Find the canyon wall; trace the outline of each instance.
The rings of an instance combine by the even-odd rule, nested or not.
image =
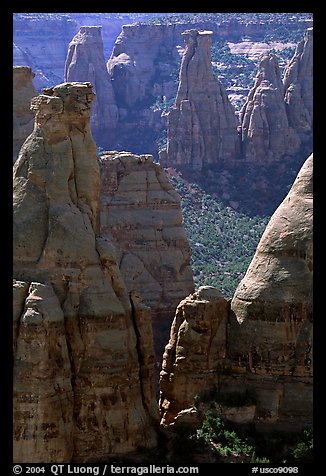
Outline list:
[[[14,168],[14,204],[13,208],[14,250],[13,274],[14,278],[14,461],[18,463],[58,463],[96,461],[115,455],[130,453],[140,446],[153,447],[156,443],[157,408],[155,390],[153,338],[150,311],[135,292],[128,293],[119,268],[112,243],[100,234],[100,173],[96,155],[96,147],[90,132],[90,109],[94,96],[91,83],[63,83],[48,89],[31,101],[35,115],[34,130],[25,142]]]
[[[92,106],[90,123],[92,134],[97,144],[101,144],[102,147],[109,148],[113,148],[116,141],[118,118],[118,109],[115,100],[110,78],[107,72],[103,50],[103,43],[101,33],[102,26],[82,26],[77,34],[69,44],[64,74],[64,81],[69,82],[79,81],[92,83],[96,97]]]
[[[214,385],[220,393],[252,391],[256,399],[255,414],[251,417],[257,428],[267,430],[273,429],[293,431],[312,425],[313,342],[312,337],[312,274],[313,156],[311,155],[303,165],[290,191],[273,215],[261,239],[249,268],[234,294],[231,303],[227,303],[215,288],[202,288],[179,304],[164,355],[161,376],[161,394],[160,403],[162,423],[169,424],[176,421],[183,410],[194,406],[194,397]]]
[[[17,159],[19,151],[25,140],[32,131],[34,124],[34,115],[30,108],[31,100],[34,97],[38,94],[33,84],[33,79],[35,76],[30,67],[26,66],[14,66],[13,69],[13,162]]]
[[[162,167],[153,161],[153,157],[149,155],[137,155],[125,152],[105,152],[99,158],[101,178],[101,234],[109,238],[115,246],[122,275],[128,291],[136,290],[141,294],[145,304],[151,307],[157,360],[161,360],[164,345],[168,337],[168,331],[177,305],[182,298],[194,290],[193,276],[190,264],[191,250],[183,227],[180,197],[170,183]]]
[[[223,86],[213,74],[211,62],[211,31],[199,31],[194,29],[183,32],[186,47],[183,56],[180,70],[179,83],[175,104],[168,114],[168,139],[166,152],[160,153],[160,159],[164,165],[189,167],[195,170],[202,170],[205,166],[238,158],[240,151],[240,138],[237,131],[237,123],[234,109],[230,102]]]
[[[80,27],[84,25],[101,25],[104,44],[104,54],[107,59],[110,55],[115,41],[121,30],[122,25],[147,18],[154,14],[140,13],[90,13],[14,13],[13,18],[13,42],[13,57],[14,65],[29,65],[35,73],[35,87],[39,91],[44,87],[53,86],[63,81],[64,69],[69,42],[77,34]]]

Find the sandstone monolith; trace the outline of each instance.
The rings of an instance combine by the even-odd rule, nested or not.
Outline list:
[[[161,158],[165,165],[180,167],[184,166],[197,170],[201,170],[208,165],[236,159],[240,153],[240,138],[237,131],[237,122],[234,109],[229,100],[225,89],[222,84],[213,74],[211,60],[211,31],[200,31],[194,29],[185,31],[183,34],[186,45],[181,64],[178,89],[175,104],[168,114],[168,131],[166,155],[161,153]]]
[[[299,150],[301,142],[296,130],[290,126],[284,100],[284,87],[281,78],[278,60],[275,54],[271,53],[263,54],[259,64],[254,86],[250,91],[247,99],[240,112],[240,122],[243,157],[246,161],[262,165],[269,164],[280,160],[287,155],[293,155]]]
[[[292,58],[286,67],[283,75],[284,95],[285,104],[290,126],[294,128],[303,142],[312,138],[313,120],[313,28],[308,28],[305,33],[303,39],[298,45]]]
[[[312,242],[313,224],[313,159],[312,154],[303,165],[290,191],[273,215],[263,234],[249,268],[234,294],[230,306],[215,288],[201,288],[179,304],[171,330],[169,342],[165,350],[161,375],[161,387],[160,410],[163,424],[173,424],[191,408],[192,419],[196,413],[194,397],[214,392],[216,404],[219,393],[226,402],[230,395],[238,395],[246,406],[246,392],[251,395],[251,407],[245,416],[255,423],[257,430],[268,431],[272,430],[295,431],[312,426],[313,350],[312,282],[313,264]],[[221,411],[222,405],[213,405],[226,418],[243,419],[243,407],[229,408]]]
[[[112,242],[100,235],[99,212],[100,176],[95,144],[91,135],[89,121],[91,104],[94,96],[90,83],[67,82],[45,90],[31,102],[36,116],[34,130],[25,143],[14,167],[14,357],[14,462],[57,463],[96,461],[115,455],[130,453],[140,446],[151,447],[156,444],[155,424],[156,418],[156,406],[154,372],[154,354],[149,309],[142,305],[139,297],[129,295],[120,272]]]
[[[79,31],[70,42],[65,65],[64,81],[87,81],[91,83],[96,96],[92,106],[91,115],[91,130],[97,144],[103,148],[110,148],[115,144],[118,119],[118,111],[111,82],[106,66],[103,49],[103,43],[101,33],[101,26],[81,26]]]

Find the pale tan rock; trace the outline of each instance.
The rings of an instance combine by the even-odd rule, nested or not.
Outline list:
[[[175,104],[168,114],[168,135],[166,163],[163,165],[176,166],[183,166],[201,170],[207,165],[232,160],[238,157],[240,153],[240,138],[237,132],[237,122],[234,109],[230,102],[223,86],[213,74],[211,60],[211,31],[199,31],[194,29],[185,31],[183,34],[186,45],[181,64],[178,89]],[[159,158],[164,161],[164,155]]]
[[[95,145],[90,132],[89,120],[91,103],[94,98],[91,83],[63,83],[47,90],[31,102],[36,114],[34,130],[24,145],[19,158],[14,167],[14,276],[16,280],[15,347],[16,351],[15,362],[14,440],[15,462],[49,462],[83,462],[131,452],[140,446],[151,447],[157,443],[155,431],[154,356],[151,338],[152,331],[146,311],[135,297],[132,304],[118,266],[112,244],[99,234],[99,193],[100,177]],[[49,353],[53,346],[62,353],[59,361],[53,360]],[[66,394],[65,400],[59,399],[56,392],[60,386]],[[27,413],[26,408],[29,395],[33,395]],[[33,288],[43,293],[39,298]],[[39,401],[42,412],[36,411]],[[30,294],[25,298],[27,285]],[[33,346],[41,347],[33,353]],[[33,343],[29,353],[28,342]],[[33,380],[28,379],[27,369]],[[54,430],[54,436],[46,428]]]
[[[245,161],[252,162],[258,164],[268,164],[279,160],[286,155],[294,155],[300,148],[301,142],[296,130],[291,127],[288,120],[284,99],[284,88],[281,78],[277,57],[272,52],[262,55],[259,65],[254,85],[250,91],[248,97],[239,114],[243,154]]]
[[[231,307],[240,325],[241,344],[236,344],[239,355],[247,346],[245,361],[251,372],[261,373],[310,376],[312,371],[311,353],[312,309],[312,272],[313,268],[312,241],[313,194],[312,185],[312,175],[313,157],[310,156],[301,169],[289,193],[273,215],[263,234],[252,261],[245,275],[234,294]]]
[[[118,121],[118,111],[111,82],[106,66],[103,49],[103,43],[101,33],[101,26],[81,26],[78,32],[71,41],[68,48],[68,52],[65,65],[64,81],[89,81],[93,86],[93,90],[96,96],[92,106],[91,115],[91,130],[97,144],[105,148],[112,147],[116,140],[116,132]]]
[[[215,383],[217,370],[222,367],[222,363],[226,356],[227,334],[227,321],[229,310],[229,303],[216,288],[206,286],[199,288],[196,292],[180,302],[177,308],[175,317],[171,329],[169,342],[165,349],[160,377],[160,395],[161,423],[165,425],[171,423],[177,417],[179,412],[193,406],[195,395],[199,394],[203,389]]]
[[[105,152],[99,158],[101,174],[101,233],[112,241],[116,248],[121,272],[128,291],[137,291],[141,294],[145,304],[152,309],[155,340],[160,349],[157,353],[161,357],[164,344],[168,336],[167,332],[179,301],[194,290],[193,274],[190,266],[191,250],[183,227],[180,197],[170,183],[162,167],[153,161],[153,157],[149,155],[137,155],[125,152]]]
[[[305,33],[302,41],[298,44],[294,54],[284,71],[283,79],[284,89],[284,98],[290,125],[297,131],[302,141],[311,140],[313,129],[313,28],[308,28]]]
[[[29,66],[14,66],[13,69],[13,162],[17,159],[21,146],[33,130],[34,122],[34,115],[30,108],[31,99],[39,94],[38,93],[33,84],[33,79],[35,75]]]
[[[60,463],[70,461],[73,454],[73,420],[74,400],[71,380],[72,376],[65,330],[64,316],[58,298],[50,285],[31,282],[18,325],[17,345],[15,353],[14,378],[14,422],[13,426],[14,446],[13,458],[15,462],[34,463],[38,462],[47,463],[56,462]],[[14,305],[19,302],[14,298]],[[24,283],[25,289],[28,283]]]
[[[255,397],[255,404],[243,409],[217,408],[217,413],[224,418],[240,423],[253,421],[258,430],[267,431],[273,430],[296,431],[312,425],[313,346],[312,331],[312,233],[313,191],[312,182],[313,158],[311,154],[301,169],[290,191],[272,217],[263,235],[247,272],[234,294],[230,307],[215,288],[201,288],[194,294],[189,296],[179,304],[171,329],[169,342],[165,350],[160,380],[161,384],[160,408],[163,425],[172,424],[183,418],[184,410],[192,408],[195,394],[201,395],[213,388],[224,394],[231,392],[244,393],[249,390]]]

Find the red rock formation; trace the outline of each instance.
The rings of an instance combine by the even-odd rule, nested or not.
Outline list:
[[[33,129],[34,121],[34,115],[30,108],[31,99],[38,94],[33,84],[33,79],[35,75],[29,66],[14,66],[13,69],[13,162],[17,159],[20,148]]]
[[[99,193],[100,177],[95,145],[90,132],[89,120],[91,103],[94,97],[90,83],[65,83],[46,90],[32,101],[32,107],[36,114],[34,130],[25,143],[19,158],[14,167],[14,274],[15,280],[14,311],[14,462],[83,462],[131,452],[139,446],[152,447],[157,442],[153,427],[156,417],[156,406],[154,372],[154,354],[149,309],[143,306],[136,295],[129,296],[119,270],[112,244],[99,234]]]
[[[312,185],[313,157],[309,156],[301,169],[291,189],[272,217],[263,235],[247,272],[234,294],[229,315],[227,316],[227,304],[215,289],[207,293],[204,288],[180,303],[171,331],[169,343],[166,347],[161,375],[161,414],[163,423],[168,424],[179,418],[180,412],[192,406],[194,396],[214,385],[223,393],[253,391],[256,396],[256,411],[253,417],[258,429],[274,428],[293,431],[312,425],[312,387],[313,381],[312,342],[312,233],[313,189]]]
[[[281,79],[277,57],[273,53],[269,53],[262,56],[258,69],[254,86],[250,91],[246,102],[240,112],[240,118],[243,154],[246,161],[261,164],[271,163],[280,159],[286,155],[292,155],[299,150],[300,144],[300,140],[296,132],[289,124],[284,101],[284,88]]]
[[[178,90],[175,105],[168,114],[168,140],[166,154],[161,154],[162,163],[172,166],[183,166],[201,170],[208,165],[237,158],[240,152],[240,141],[237,131],[237,123],[234,109],[229,100],[223,85],[213,76],[211,61],[211,31],[188,30],[183,33],[186,45],[181,65]]]
[[[311,138],[313,126],[313,28],[308,28],[305,33],[304,38],[298,45],[292,58],[285,69],[283,77],[284,90],[285,90],[284,98],[290,126],[296,130],[303,142]]]
[[[111,83],[110,78],[107,72],[103,50],[103,44],[100,26],[82,26],[69,45],[65,68],[64,81],[89,81],[93,86],[96,97],[92,107],[91,116],[91,127],[92,133],[98,145],[107,148],[112,147],[116,139],[116,131],[118,120],[118,112]]]
[[[122,275],[129,291],[136,290],[141,294],[145,304],[151,308],[152,312],[157,355],[161,358],[164,344],[168,336],[168,332],[176,307],[180,300],[194,290],[193,276],[190,264],[191,251],[183,228],[180,198],[170,183],[162,167],[153,161],[153,157],[149,155],[138,156],[127,152],[111,152],[102,154],[99,158],[101,174],[101,233],[109,238],[115,245]]]

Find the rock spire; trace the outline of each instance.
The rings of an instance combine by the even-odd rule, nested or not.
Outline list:
[[[98,145],[104,148],[112,147],[116,139],[116,132],[118,121],[118,111],[111,82],[106,66],[103,49],[103,44],[100,26],[81,26],[79,31],[71,41],[68,48],[68,52],[65,65],[64,81],[87,81],[92,84],[96,97],[93,103],[91,114],[91,127],[92,133]]]
[[[284,98],[290,126],[294,128],[303,142],[311,140],[312,136],[313,122],[313,28],[308,28],[305,33],[303,40],[298,45],[292,58],[286,67],[283,76],[284,92]]]
[[[223,86],[213,74],[211,62],[211,31],[203,31],[192,29],[184,32],[183,34],[186,45],[182,60],[179,79],[179,85],[175,105],[170,111],[168,117],[168,140],[166,152],[160,155],[163,165],[184,166],[199,170],[208,165],[237,158],[240,152],[240,139],[237,132],[237,123],[234,109],[230,102]]]
[[[95,146],[89,127],[90,110],[94,95],[90,83],[67,82],[45,90],[31,102],[35,114],[35,128],[25,143],[14,167],[14,437],[14,462],[77,462],[94,461],[114,455],[128,453],[140,446],[151,447],[156,444],[155,423],[157,416],[154,374],[154,357],[150,311],[135,293],[129,294],[120,273],[113,246],[109,240],[100,235],[99,218],[100,175]]]
[[[245,161],[252,162],[259,164],[267,164],[278,160],[287,155],[292,155],[299,150],[300,144],[300,140],[295,130],[290,125],[288,120],[284,98],[284,87],[281,78],[277,57],[272,52],[262,55],[259,65],[254,85],[250,91],[247,99],[240,112],[240,121],[242,138],[242,150]]]

